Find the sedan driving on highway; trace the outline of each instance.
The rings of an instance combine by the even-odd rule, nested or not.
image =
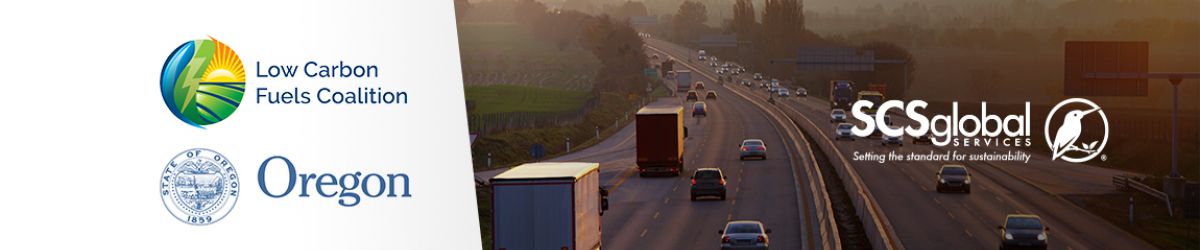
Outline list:
[[[707,116],[707,110],[706,105],[703,101],[698,101],[693,104],[692,116],[694,117],[699,116]]]
[[[1039,216],[1027,214],[1010,214],[1006,216],[1005,225],[999,226],[1000,234],[1001,238],[1000,249],[1015,249],[1019,248],[1038,249],[1046,249],[1048,244],[1048,235],[1049,227],[1045,226]]]
[[[883,139],[881,143],[881,145],[885,146],[894,145],[899,146],[903,146],[902,137],[903,136],[893,136],[883,135]]]
[[[741,85],[744,86],[748,87],[752,87],[752,82],[751,84],[750,80],[742,79],[740,82]]]
[[[776,90],[776,93],[781,97],[789,97],[790,95],[789,91],[787,89],[783,88],[780,88]]]
[[[836,128],[836,135],[835,140],[840,140],[844,139],[852,141],[855,139],[850,130],[855,126],[849,123],[839,123]]]
[[[726,179],[721,170],[717,168],[698,168],[693,174],[691,181],[690,200],[695,201],[698,197],[713,196],[718,198],[721,200],[725,200],[726,196]]]
[[[723,230],[718,231],[721,236],[721,250],[728,250],[750,249],[761,250],[767,250],[769,241],[768,235],[772,231],[766,228],[761,222],[749,220],[729,221]]]
[[[796,90],[796,94],[794,94],[798,97],[807,97],[808,95],[808,93],[806,89],[804,88],[797,88]]]
[[[841,109],[834,109],[832,110],[831,111],[831,123],[836,123],[845,122],[846,117],[846,113],[845,110]]]
[[[925,144],[931,144],[933,143],[931,138],[927,132],[925,135],[920,136],[916,136],[912,138],[912,142],[911,143],[915,145],[918,144],[924,143]]]
[[[753,78],[755,80],[763,80],[763,75],[760,73],[754,73]]]
[[[706,100],[712,99],[716,99],[717,98],[717,94],[716,91],[715,91],[709,90],[711,91],[708,91],[705,97]]]
[[[694,83],[694,89],[698,90],[702,90],[706,88],[705,87],[704,82],[700,81],[698,81]]]
[[[971,176],[967,169],[961,165],[948,164],[942,166],[936,176],[938,182],[936,188],[937,192],[959,191],[970,194],[971,187],[970,189],[971,182]]]
[[[765,143],[760,139],[745,139],[739,146],[739,159],[744,160],[747,158],[758,158],[764,160],[766,159],[766,150]]]
[[[686,96],[686,100],[689,101],[698,101],[699,97],[698,93],[696,92],[697,91],[691,90],[687,92]]]

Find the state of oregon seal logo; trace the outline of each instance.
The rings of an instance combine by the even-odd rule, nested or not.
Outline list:
[[[185,42],[173,51],[164,64],[161,74],[159,86],[164,101],[167,107],[177,118],[186,123],[201,128],[224,120],[234,113],[243,98],[246,78],[242,62],[235,52],[224,43],[210,37],[209,39],[201,39]]]
[[[193,225],[207,225],[217,222],[229,213],[236,203],[239,192],[239,183],[236,171],[228,159],[219,153],[209,149],[197,148],[187,150],[175,156],[165,167],[160,180],[160,192],[164,205],[171,214],[182,222]]]

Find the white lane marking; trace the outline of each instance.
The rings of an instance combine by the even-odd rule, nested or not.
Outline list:
[[[653,216],[654,219],[656,219],[660,216],[660,212],[656,211],[654,215]]]
[[[663,203],[666,204],[670,201],[670,198],[668,197],[666,198],[665,198]]]
[[[643,230],[640,235],[639,237],[641,238],[645,236],[648,230],[649,229],[643,229]]]
[[[973,234],[968,230],[964,230],[966,229],[962,230],[970,237],[974,238]]]
[[[949,216],[947,217],[949,217],[953,220],[957,220],[957,219],[952,213],[948,212],[945,213]]]
[[[678,189],[678,185],[677,185],[673,187],[672,191],[676,191]]]

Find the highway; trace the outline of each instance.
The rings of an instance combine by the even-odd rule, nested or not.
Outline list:
[[[707,117],[691,117],[691,103],[675,97],[663,98],[650,105],[681,105],[685,107],[685,125],[690,130],[685,142],[685,170],[680,177],[638,177],[636,173],[633,124],[622,129],[614,135],[589,148],[549,160],[557,162],[572,161],[597,162],[601,164],[601,182],[610,188],[610,210],[602,216],[603,247],[613,249],[711,249],[719,247],[719,231],[730,220],[750,219],[763,221],[770,230],[770,246],[776,249],[826,249],[818,240],[803,240],[821,237],[815,213],[821,212],[813,202],[813,194],[803,187],[809,186],[804,168],[812,168],[806,146],[784,138],[799,135],[798,131],[786,132],[779,129],[796,129],[783,126],[764,112],[765,102],[752,103],[731,92],[732,84],[721,85],[706,75],[696,74],[692,78],[706,82],[706,87],[719,93],[717,100],[705,100],[709,109]],[[689,200],[691,170],[706,167],[720,167],[727,176],[728,198],[724,201],[713,199]],[[749,138],[761,138],[767,143],[769,157],[765,160],[739,161],[737,149],[741,141]],[[503,171],[503,169],[475,173],[477,179],[484,180]]]
[[[1061,195],[1095,193],[1111,190],[1109,178],[1120,171],[1050,160],[1043,155],[1034,155],[1031,163],[994,163],[964,162],[973,173],[973,189],[971,194],[941,194],[934,191],[935,175],[942,162],[890,162],[882,164],[877,162],[851,161],[854,152],[890,152],[882,147],[878,139],[861,139],[853,141],[831,141],[835,125],[829,122],[829,107],[822,97],[793,97],[781,100],[778,106],[797,119],[805,130],[827,149],[836,148],[836,152],[825,152],[835,164],[848,164],[857,171],[886,215],[904,247],[915,249],[969,249],[994,248],[999,245],[1000,234],[996,227],[1002,224],[1005,215],[1011,213],[1030,213],[1040,215],[1050,229],[1050,249],[1153,249],[1149,244],[1068,202]],[[686,58],[693,53],[684,48],[655,39],[647,39],[650,46],[678,58]],[[904,146],[895,149],[898,153],[940,151],[946,150],[930,145],[911,145],[907,137]],[[730,86],[765,100],[769,94],[762,89]],[[989,148],[954,148],[964,153],[1006,150]],[[894,116],[899,124],[909,122]],[[1033,124],[1042,124],[1038,116]],[[810,91],[810,96],[823,94]],[[1029,147],[1026,151],[1040,150]]]

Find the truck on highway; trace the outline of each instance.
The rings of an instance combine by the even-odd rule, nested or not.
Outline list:
[[[879,107],[885,100],[884,95],[877,91],[860,91],[857,96],[857,100],[863,100],[872,101],[873,105],[863,110],[865,114],[875,114]]]
[[[830,96],[829,98],[831,109],[839,109],[849,110],[851,105],[854,101],[854,82],[849,80],[832,80],[830,83]]]
[[[492,194],[493,229],[494,249],[499,250],[514,249],[599,249],[601,245],[601,215],[607,208],[606,193],[600,186],[599,163],[567,162],[544,162],[542,163],[529,163],[514,167],[490,179]]]
[[[636,115],[636,135],[635,142],[638,172],[640,176],[647,176],[653,174],[666,174],[678,177],[684,166],[684,139],[687,134],[686,129],[683,125],[683,108],[679,106],[663,106],[661,107],[645,107],[639,110]]]
[[[692,82],[691,77],[691,70],[680,70],[675,70],[675,79],[677,86],[676,91],[682,93],[687,92],[691,87]]]

